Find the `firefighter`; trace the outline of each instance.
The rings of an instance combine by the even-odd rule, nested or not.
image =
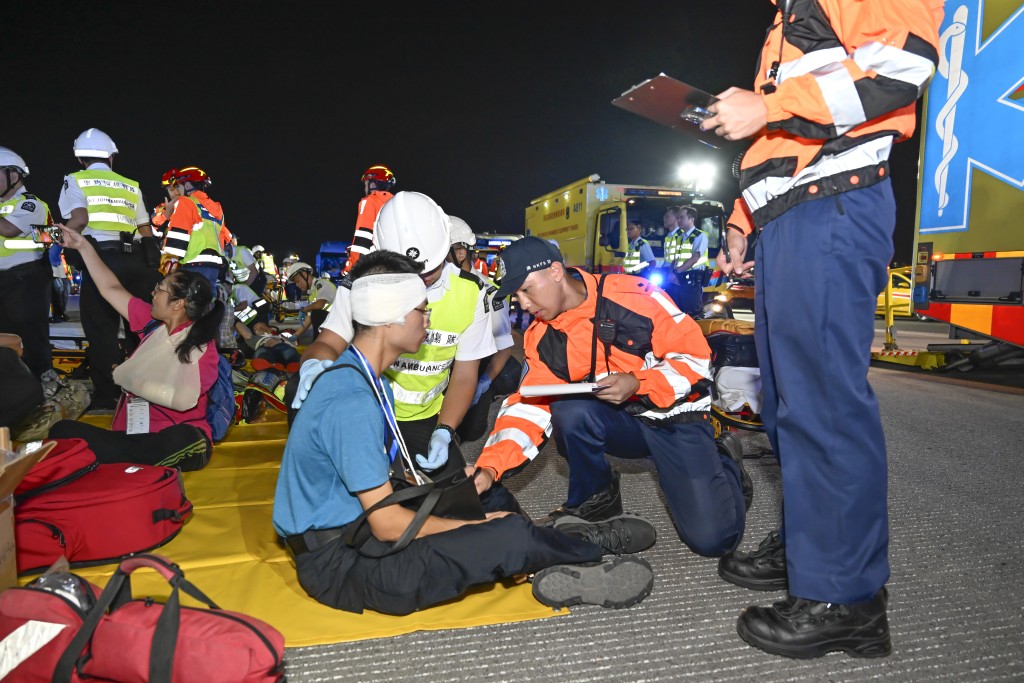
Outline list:
[[[0,147],[0,332],[19,335],[24,345],[23,360],[38,379],[52,369],[52,355],[49,339],[49,317],[52,271],[46,253],[46,245],[33,238],[33,225],[49,226],[52,222],[50,212],[46,203],[25,189],[25,180],[29,175],[29,169],[22,157],[6,147]]]
[[[629,221],[627,225],[627,236],[629,240],[629,246],[623,262],[624,271],[629,274],[645,277],[657,263],[651,245],[641,236],[641,224],[636,221]]]
[[[496,349],[487,312],[485,288],[475,276],[460,270],[446,260],[450,247],[450,220],[432,199],[417,192],[399,192],[382,208],[374,228],[374,248],[406,254],[425,265],[421,276],[426,284],[431,320],[427,339],[417,352],[402,354],[386,373],[394,388],[396,413],[403,438],[420,467],[431,472],[432,477],[443,477],[462,467],[462,463],[447,462],[449,445],[471,404],[478,382],[480,360],[494,354]],[[351,308],[348,289],[343,286],[318,337],[304,352],[292,406],[299,408],[316,376],[336,359],[352,339]]]
[[[729,554],[720,561],[719,573],[725,580],[752,589],[788,591],[788,596],[770,607],[749,606],[739,617],[737,632],[748,644],[773,654],[811,659],[836,650],[863,657],[887,656],[891,651],[885,584],[889,577],[886,448],[878,401],[867,380],[877,295],[885,285],[893,248],[895,209],[888,159],[893,143],[910,138],[915,129],[915,102],[924,91],[937,63],[942,1],[865,3],[849,0],[787,0],[767,33],[752,91],[732,87],[719,95],[702,127],[730,140],[753,139],[740,162],[740,197],[727,226],[727,245],[717,262],[724,275],[746,273],[746,235],[759,230],[756,264],[755,336],[763,390],[762,421],[780,463],[784,496],[782,524],[754,552]]]
[[[145,207],[139,183],[112,171],[113,158],[119,151],[111,137],[97,128],[90,128],[77,137],[73,146],[74,155],[83,169],[66,176],[58,202],[61,215],[67,223],[61,229],[79,232],[93,244],[100,258],[115,275],[120,284],[134,296],[151,304],[153,290],[160,281],[160,248],[152,234],[149,214]],[[87,342],[86,359],[93,386],[91,410],[113,410],[121,392],[112,377],[113,367],[123,359],[117,338],[121,320],[119,313],[102,296],[86,269],[82,276],[80,295],[80,315]],[[126,342],[128,352],[139,344],[134,334]],[[133,241],[136,231],[142,237],[138,243]],[[125,320],[125,329],[131,328]]]
[[[314,337],[327,317],[328,313],[336,297],[337,288],[329,278],[323,277],[314,277],[312,267],[305,262],[297,261],[288,266],[285,272],[286,280],[294,284],[308,299],[309,303],[303,310],[306,314],[301,325],[294,333],[297,338],[302,336],[309,329],[314,330]]]
[[[480,438],[486,430],[490,406],[496,394],[511,392],[515,387],[506,387],[501,381],[497,386],[494,382],[511,374],[518,383],[519,373],[519,362],[512,359],[513,340],[507,299],[494,297],[498,287],[472,265],[472,255],[476,237],[468,224],[458,216],[449,216],[451,227],[451,249],[448,259],[463,271],[473,274],[483,284],[486,294],[485,304],[488,308],[496,351],[493,355],[481,361],[480,374],[471,404],[457,431],[459,438],[463,441],[472,441]]]
[[[565,265],[560,251],[547,241],[529,235],[510,244],[502,253],[499,269],[503,274],[497,296],[516,295],[535,320],[523,337],[526,369],[519,388],[505,400],[477,462],[477,490],[484,492],[495,482],[531,463],[550,434],[570,468],[567,500],[546,518],[554,526],[579,518],[594,522],[623,515],[618,473],[613,471],[604,454],[625,458],[652,458],[680,539],[697,554],[718,557],[734,549],[742,538],[752,486],[742,467],[742,453],[716,448],[710,421],[710,349],[699,327],[645,279],[619,274],[597,276]],[[596,382],[597,388],[584,394],[523,396],[524,387]]]
[[[213,182],[206,172],[194,165],[177,170],[172,176],[171,185],[177,189],[178,196],[171,200],[171,214],[167,222],[167,233],[163,252],[176,261],[178,266],[203,274],[215,290],[225,263],[221,240],[221,235],[225,220],[223,208],[220,203],[210,198],[207,191]]]
[[[360,200],[351,250],[343,274],[347,274],[352,266],[357,262],[359,258],[370,250],[372,246],[372,237],[376,219],[383,205],[393,197],[392,190],[397,182],[392,171],[386,165],[375,165],[368,168],[361,177],[365,196]]]

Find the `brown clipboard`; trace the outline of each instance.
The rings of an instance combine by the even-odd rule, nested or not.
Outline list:
[[[716,149],[723,147],[723,139],[711,132],[700,131],[700,122],[711,115],[706,109],[718,99],[713,95],[661,73],[657,76],[634,86],[612,101],[613,105],[693,137],[705,144]]]

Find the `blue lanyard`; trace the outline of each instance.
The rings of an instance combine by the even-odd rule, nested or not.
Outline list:
[[[391,462],[393,463],[401,449],[405,460],[408,460],[407,450],[397,425],[397,418],[383,385],[383,381],[376,375],[364,355],[353,345],[348,346],[357,358],[364,369],[373,381],[372,385],[378,401],[392,434],[393,438],[388,454]]]

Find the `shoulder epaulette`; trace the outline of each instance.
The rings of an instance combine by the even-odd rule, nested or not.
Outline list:
[[[480,279],[470,272],[459,269],[458,272],[458,276],[464,279],[466,279],[472,282],[480,289],[484,289],[485,283],[480,280]]]

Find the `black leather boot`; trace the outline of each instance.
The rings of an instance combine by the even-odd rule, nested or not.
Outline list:
[[[749,644],[772,654],[803,659],[817,658],[831,652],[842,651],[856,657],[884,657],[892,652],[886,609],[887,595],[884,587],[869,600],[846,605],[813,601],[791,596],[769,607],[751,606],[744,610],[737,623],[737,631],[741,638]]]
[[[787,589],[788,585],[785,550],[778,531],[772,531],[760,544],[757,550],[750,553],[735,550],[719,559],[718,574],[725,580],[738,586],[754,590],[774,591]]]
[[[591,522],[603,521],[623,514],[623,510],[620,489],[620,474],[613,471],[609,488],[594,494],[578,506],[569,506],[564,504],[536,522],[539,526],[552,526],[557,518],[571,516]]]

